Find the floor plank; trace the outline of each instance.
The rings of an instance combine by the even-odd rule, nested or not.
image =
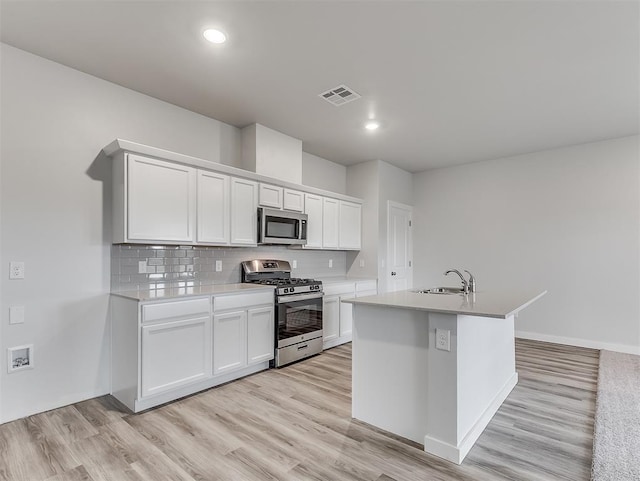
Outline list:
[[[351,418],[351,344],[336,347],[322,354],[278,370],[269,370],[136,415],[128,414],[116,400],[107,396],[0,425],[0,480],[27,481],[268,480],[293,480],[414,481],[422,478],[436,481],[511,480],[544,481],[589,479],[599,351],[524,340],[516,340],[516,359],[519,382],[460,467],[424,452],[419,445]]]

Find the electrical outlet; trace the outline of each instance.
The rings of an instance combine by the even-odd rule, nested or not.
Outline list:
[[[24,279],[25,275],[25,263],[21,261],[10,261],[10,270],[9,279]]]
[[[138,273],[143,274],[147,272],[147,264],[146,260],[144,261],[139,261],[138,264]]]
[[[215,263],[215,271],[218,272],[222,272],[223,268],[222,267],[222,261],[220,260],[216,260]]]
[[[364,259],[360,259],[359,264],[360,268],[364,268],[365,266],[365,261]]]
[[[446,351],[450,351],[450,330],[442,329],[436,329],[436,349]]]
[[[297,260],[292,260],[292,267],[293,269],[297,268]]]
[[[25,310],[24,306],[9,306],[9,324],[19,324],[24,323],[24,310]]]
[[[333,259],[329,259],[328,263],[328,267],[331,268],[333,267]]]

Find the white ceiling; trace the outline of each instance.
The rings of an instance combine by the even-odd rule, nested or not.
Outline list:
[[[1,5],[1,41],[121,85],[239,127],[257,122],[302,140],[304,151],[347,165],[378,158],[413,172],[435,167],[501,157],[639,133],[640,2],[636,1],[412,1],[231,1],[5,1]],[[337,108],[323,100],[317,94],[343,83],[362,95],[361,99]],[[220,26],[231,38],[223,47],[206,43],[200,33],[206,26]],[[378,118],[384,126],[373,134],[361,128],[368,117]]]

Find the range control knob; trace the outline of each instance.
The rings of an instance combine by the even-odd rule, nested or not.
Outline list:
[[[292,287],[289,289],[289,292],[293,293],[295,289]]]

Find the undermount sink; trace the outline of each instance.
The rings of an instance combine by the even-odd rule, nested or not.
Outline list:
[[[436,287],[428,289],[423,289],[412,291],[416,293],[427,294],[464,294],[464,290],[461,288],[451,287]]]

